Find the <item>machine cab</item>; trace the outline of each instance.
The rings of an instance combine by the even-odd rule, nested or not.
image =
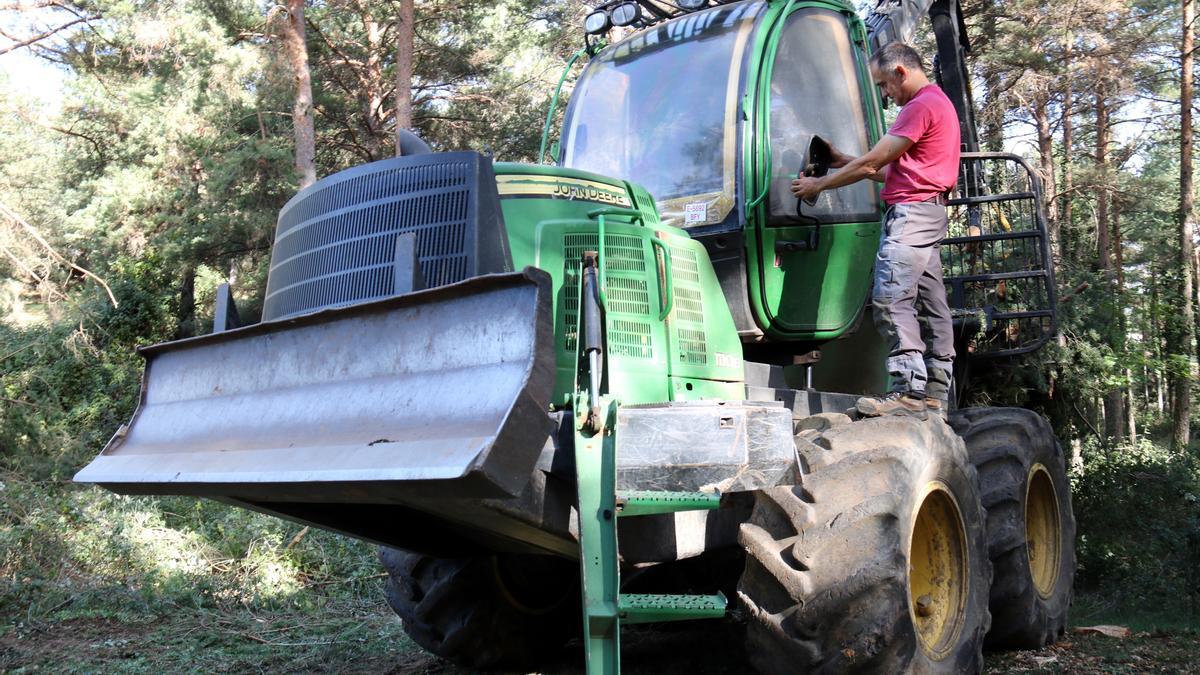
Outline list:
[[[879,102],[867,72],[865,29],[853,9],[840,3],[744,2],[716,7],[657,24],[597,54],[580,78],[566,115],[559,158],[562,165],[639,182],[651,191],[664,221],[685,229],[708,248],[743,341],[819,342],[838,337],[852,327],[865,305],[880,228],[878,189],[867,182],[823,194],[815,205],[798,205],[788,186],[808,160],[804,153],[815,134],[850,154],[863,154],[881,134]]]

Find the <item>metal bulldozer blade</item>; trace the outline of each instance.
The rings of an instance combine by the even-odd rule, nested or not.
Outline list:
[[[100,455],[74,477],[76,481],[96,483],[122,494],[194,495],[255,504],[268,511],[270,503],[311,504],[393,504],[446,497],[505,497],[523,490],[552,427],[547,412],[553,384],[551,285],[547,274],[529,267],[524,272],[483,276],[427,291],[145,348],[146,367],[140,404],[130,423],[116,434]]]

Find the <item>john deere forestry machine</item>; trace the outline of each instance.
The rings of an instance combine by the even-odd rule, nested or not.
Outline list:
[[[876,187],[866,183],[824,193],[815,205],[797,203],[788,186],[797,173],[829,171],[828,143],[860,155],[884,134],[882,98],[868,75],[867,55],[930,17],[937,45],[934,73],[958,109],[965,153],[941,254],[959,336],[957,387],[967,384],[967,365],[1038,349],[1055,331],[1055,299],[1037,179],[1018,156],[978,152],[964,56],[968,45],[956,0],[884,0],[864,21],[842,0],[613,1],[587,17],[588,63],[570,100],[554,165],[498,163],[473,152],[429,153],[414,136],[402,156],[339,172],[299,192],[279,215],[261,323],[240,327],[228,287],[220,288],[213,334],[142,348],[146,366],[139,407],[98,457],[75,477],[121,493],[211,498],[377,543],[388,574],[387,597],[414,641],[435,654],[476,669],[533,669],[581,637],[589,674],[618,672],[621,625],[725,616],[745,624],[748,658],[760,672],[979,672],[983,646],[1038,647],[1064,633],[1072,590],[1075,529],[1063,454],[1043,419],[1019,408],[969,408],[938,416],[856,419],[855,396],[886,389],[885,350],[869,316],[870,285],[883,214]],[[603,48],[598,40],[614,25],[633,27],[633,35]]]

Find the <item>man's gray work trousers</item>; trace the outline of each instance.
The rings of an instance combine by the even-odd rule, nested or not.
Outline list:
[[[939,243],[945,236],[948,222],[945,207],[932,201],[891,205],[885,217],[883,236],[876,259],[872,299],[875,324],[889,346],[888,367],[891,391],[924,392],[930,397],[946,400],[950,387],[954,354],[952,320],[943,282]]]

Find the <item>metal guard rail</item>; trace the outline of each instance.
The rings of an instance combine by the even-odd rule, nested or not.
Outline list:
[[[1042,183],[1024,158],[1008,153],[962,153],[959,180],[947,203],[951,221],[949,235],[941,244],[944,279],[957,331],[964,331],[972,325],[970,317],[985,317],[981,332],[971,338],[971,357],[999,358],[1028,353],[1040,348],[1057,333],[1057,304],[1053,266],[1042,201]]]

